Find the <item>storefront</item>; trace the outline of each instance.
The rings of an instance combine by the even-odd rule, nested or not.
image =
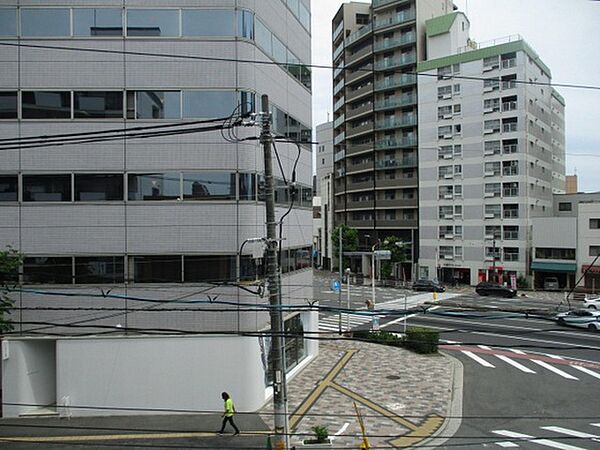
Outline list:
[[[507,270],[502,266],[490,266],[486,269],[479,269],[478,276],[478,282],[491,282],[509,286],[516,287],[517,271]]]
[[[533,261],[531,264],[531,268],[534,280],[534,287],[537,289],[543,289],[545,280],[548,278],[556,278],[559,283],[559,289],[569,289],[574,286],[577,267],[576,263],[563,263],[539,261]]]
[[[600,292],[600,266],[594,265],[595,266],[586,265],[582,265],[582,274],[584,274],[584,280],[583,284],[586,290],[591,293],[596,293]]]

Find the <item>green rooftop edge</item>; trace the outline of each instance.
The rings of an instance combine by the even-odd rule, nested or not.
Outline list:
[[[431,37],[439,35],[445,33],[449,32],[459,12],[454,12],[452,13],[430,19],[425,22],[427,36]]]
[[[485,58],[512,52],[523,51],[551,78],[551,71],[543,62],[535,51],[523,40],[519,40],[512,42],[506,43],[475,50],[440,58],[421,62],[417,64],[417,72],[423,72],[454,64],[463,63],[479,60]]]
[[[566,103],[564,98],[556,89],[552,88],[552,95],[562,106],[566,106]]]

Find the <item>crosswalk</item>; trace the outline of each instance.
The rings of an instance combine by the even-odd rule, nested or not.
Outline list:
[[[493,434],[509,439],[495,442],[495,445],[504,448],[518,448],[525,447],[529,448],[546,447],[564,450],[586,450],[600,448],[600,429],[596,432],[584,431],[553,425],[539,427],[540,431],[544,436],[540,437],[511,430],[492,430]],[[600,423],[591,423],[587,426],[599,428]]]
[[[496,369],[500,362],[506,364],[523,373],[533,375],[547,371],[566,380],[575,381],[590,377],[594,380],[600,380],[600,363],[570,359],[550,354],[528,353],[518,349],[493,349],[485,345],[467,346],[454,343],[447,343],[441,346],[444,349],[457,351],[469,358],[481,366],[491,369]]]

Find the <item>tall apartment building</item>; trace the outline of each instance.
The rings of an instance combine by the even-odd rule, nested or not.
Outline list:
[[[258,306],[268,304],[268,297],[249,293],[260,289],[262,249],[250,243],[240,250],[245,240],[266,236],[262,149],[256,140],[226,141],[219,131],[57,146],[0,150],[0,247],[11,245],[25,256],[19,280],[25,289],[13,296],[19,309],[12,316],[17,333],[80,334],[125,331],[108,339],[89,340],[62,338],[8,342],[11,358],[3,358],[5,402],[86,405],[213,409],[221,407],[214,393],[231,388],[239,408],[251,410],[261,406],[268,395],[268,339],[235,334],[270,330],[269,314]],[[129,0],[72,0],[48,1],[0,0],[0,134],[5,138],[130,129],[134,127],[177,124],[259,111],[261,94],[269,94],[274,134],[302,144],[277,142],[284,175],[275,163],[277,218],[287,211],[292,199],[282,179],[289,178],[299,152],[297,171],[298,194],[283,226],[282,276],[284,304],[299,302],[312,297],[312,274],[310,269],[312,192],[310,34],[310,0],[225,1]],[[299,337],[286,339],[286,364],[289,371],[317,351],[316,345]],[[186,339],[176,338],[146,339],[135,336],[159,329],[190,333],[224,333],[210,338]],[[313,314],[285,314],[285,329],[297,332],[315,327]],[[88,386],[105,386],[107,379],[124,387],[135,383],[139,389],[108,389],[105,397]],[[4,405],[4,416],[22,414],[28,408]],[[236,130],[238,138],[257,136],[257,127]],[[245,374],[244,393],[235,374]],[[145,389],[153,396],[135,396]],[[111,313],[93,308],[116,308]],[[160,389],[168,378],[169,390]],[[32,397],[18,397],[28,391]]]
[[[420,243],[419,276],[472,284],[491,279],[509,283],[519,277],[531,275],[531,227],[533,218],[552,215],[554,193],[565,192],[564,99],[548,84],[552,81],[550,70],[528,44],[519,36],[478,45],[468,39],[468,22],[461,12],[427,21],[428,48],[442,50],[433,58],[419,64],[419,179]],[[443,55],[450,48],[451,54]]]
[[[373,0],[372,4],[351,2],[342,5],[332,21],[333,43],[334,160],[335,224],[344,224],[358,229],[360,245],[368,248],[388,236],[397,236],[416,249],[418,244],[418,193],[417,80],[415,76],[417,62],[425,59],[425,21],[433,17],[452,13],[454,5],[452,1],[406,0]]]
[[[332,209],[333,201],[333,189],[332,185],[333,171],[333,122],[327,122],[316,126],[317,153],[316,158],[316,196],[313,203],[314,211],[313,216],[314,220],[313,235],[314,249],[316,253],[316,265],[325,269],[331,268],[332,256],[332,249],[331,236],[333,228],[333,213]]]

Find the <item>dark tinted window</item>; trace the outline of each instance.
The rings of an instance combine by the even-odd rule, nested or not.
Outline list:
[[[75,282],[78,284],[107,284],[122,283],[124,280],[124,256],[110,256],[106,257],[75,257]]]
[[[264,274],[264,258],[255,259],[251,256],[243,256],[241,259],[241,274],[240,276],[242,280],[255,280],[261,278]]]
[[[17,119],[17,91],[11,92],[0,92],[0,119]],[[1,29],[1,23],[0,26]]]
[[[25,258],[23,268],[24,278],[23,280],[24,284],[72,284],[72,261],[70,257],[33,257],[31,258]]]
[[[119,174],[75,174],[75,201],[116,201],[123,200],[123,175]]]
[[[249,11],[243,10],[238,12],[238,36],[243,37],[250,39],[254,39],[254,15]]]
[[[122,19],[122,10],[115,8],[86,8],[84,9],[73,9],[73,32],[74,36],[122,36],[123,32]]]
[[[187,36],[235,36],[235,12],[232,10],[207,10],[203,9],[199,10],[188,10],[184,9],[182,12],[182,35]]]
[[[119,91],[105,92],[97,92],[92,91],[88,92],[74,92],[74,118],[123,118],[123,93]]]
[[[129,9],[127,12],[127,32],[128,36],[142,36],[165,37],[175,37],[180,35],[179,30],[179,11],[172,9]]]
[[[180,178],[179,173],[156,173],[152,174],[129,174],[128,179],[128,199],[132,201],[148,201],[175,200],[180,197]]]
[[[0,36],[16,36],[17,32],[17,17],[15,8],[2,8],[0,11]]]
[[[159,255],[161,256],[135,256],[130,258],[133,260],[133,281],[139,283],[177,283],[181,282],[181,256]]]
[[[235,281],[236,275],[236,256],[184,256],[184,263],[185,270],[184,279],[187,282],[201,282],[205,281],[216,282],[228,282]]]
[[[559,206],[559,211],[572,211],[572,204],[569,202],[560,202],[558,206]]]
[[[206,172],[200,173],[184,173],[183,178],[184,198],[196,200],[235,200],[235,174],[231,173]]]
[[[257,187],[256,186],[256,177],[254,174],[240,173],[239,176],[239,200],[256,200]]]
[[[22,92],[22,116],[24,119],[71,118],[71,96],[70,92],[60,92],[44,91],[28,92]]]
[[[181,119],[181,105],[180,103],[181,93],[177,91],[140,91],[136,93],[135,116],[138,119]]]
[[[238,94],[233,91],[183,91],[183,118],[214,118],[227,117],[233,114],[238,104]]]
[[[23,201],[32,202],[60,202],[71,201],[71,175],[66,174],[62,175],[23,175]]]
[[[63,8],[21,8],[21,35],[28,37],[39,36],[43,37],[62,36],[70,36],[70,13],[69,9]]]
[[[13,201],[18,201],[18,177],[15,175],[0,175],[0,202]]]

